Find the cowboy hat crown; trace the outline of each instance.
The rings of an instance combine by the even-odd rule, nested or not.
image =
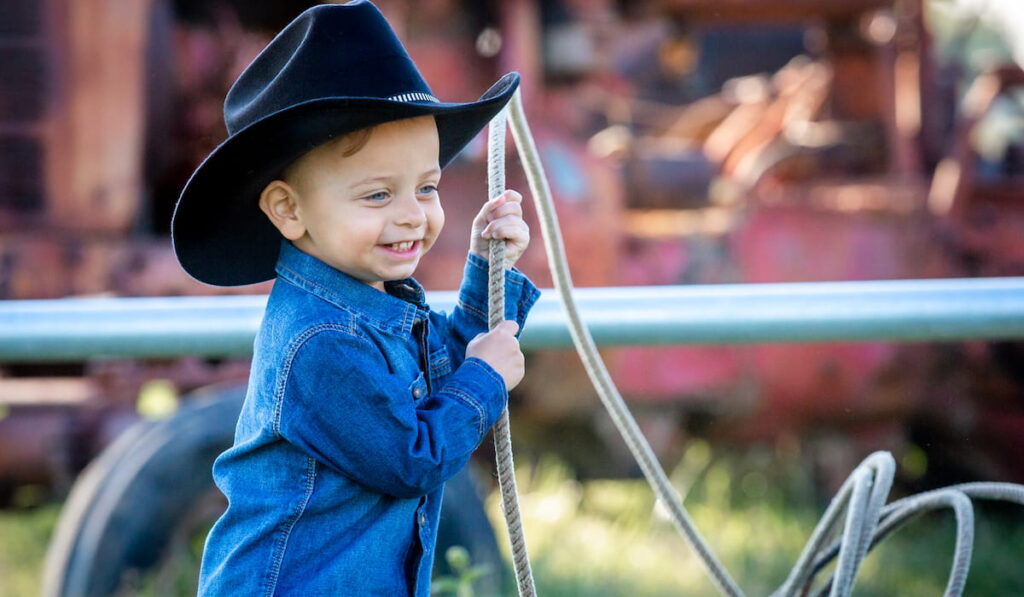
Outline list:
[[[383,16],[372,3],[361,0],[344,5],[324,5],[311,8],[292,21],[253,61],[239,77],[226,96],[224,111],[229,133],[233,133],[271,114],[308,101],[328,97],[356,97],[401,100],[437,102],[409,55]]]

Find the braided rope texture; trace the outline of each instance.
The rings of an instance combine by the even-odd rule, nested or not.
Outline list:
[[[509,416],[507,406],[493,428],[493,436],[499,488],[502,500],[502,508],[508,530],[514,569],[519,595],[526,597],[535,597],[536,591],[528,554],[524,530],[522,526],[514,468]],[[488,132],[488,195],[491,200],[505,191],[505,162],[506,108],[500,111],[491,121]],[[493,329],[504,320],[505,308],[505,241],[492,239],[489,244],[489,300],[488,309],[489,329]]]

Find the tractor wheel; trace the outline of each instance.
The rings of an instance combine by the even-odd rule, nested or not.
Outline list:
[[[78,477],[63,508],[46,558],[43,593],[44,597],[88,597],[112,595],[157,563],[180,521],[186,517],[196,502],[208,492],[212,483],[210,468],[215,457],[232,442],[234,424],[244,395],[244,389],[220,388],[200,392],[172,417],[156,422],[144,421],[133,425],[108,446]]]
[[[96,597],[123,594],[194,595],[202,546],[206,532],[227,504],[212,482],[210,471],[215,458],[232,443],[235,423],[245,392],[245,387],[214,387],[195,392],[175,415],[163,420],[138,422],[119,436],[78,477],[63,507],[44,565],[43,597]],[[446,548],[459,543],[469,550],[474,563],[482,563],[499,572],[479,581],[482,594],[499,594],[502,566],[495,539],[468,469],[451,480],[445,494],[437,547],[438,563],[442,565]]]

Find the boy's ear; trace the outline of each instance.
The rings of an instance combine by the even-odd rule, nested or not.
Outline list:
[[[274,180],[267,185],[261,193],[259,201],[260,208],[286,239],[294,241],[302,237],[306,231],[305,227],[297,213],[297,194],[292,186],[281,180]]]

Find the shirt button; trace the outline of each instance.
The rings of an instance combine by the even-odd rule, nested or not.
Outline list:
[[[424,513],[421,513],[419,517],[419,523],[421,526],[425,526],[426,522],[426,517]]]
[[[420,398],[422,394],[422,389],[419,387],[415,387],[417,388],[414,388],[412,393],[415,399],[416,398]]]

